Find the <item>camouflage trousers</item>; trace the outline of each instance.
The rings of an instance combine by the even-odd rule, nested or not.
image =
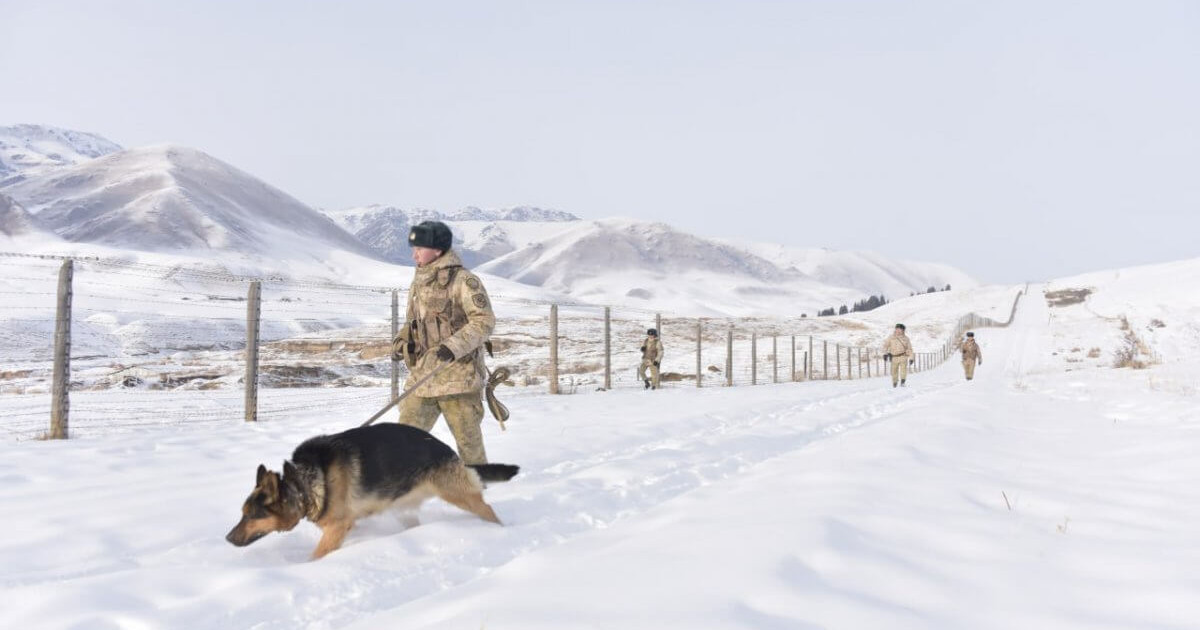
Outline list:
[[[965,373],[966,378],[969,380],[973,379],[974,374],[976,366],[976,360],[969,360],[963,359],[963,366]]]
[[[643,360],[639,368],[638,376],[639,380],[645,381],[647,378],[646,373],[648,368],[650,375],[651,386],[655,389],[659,388],[660,382],[660,371],[659,366],[654,365],[653,361]]]
[[[484,409],[480,391],[467,393],[434,397],[409,396],[399,403],[399,423],[416,427],[429,432],[436,422],[439,415],[443,415],[455,439],[460,457],[465,464],[483,464],[488,462],[482,436],[481,423],[484,416]]]
[[[893,357],[891,361],[891,375],[893,384],[895,384],[906,379],[908,368],[908,364],[906,358],[902,356],[897,357]]]

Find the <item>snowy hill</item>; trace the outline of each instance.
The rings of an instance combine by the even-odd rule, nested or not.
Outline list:
[[[99,135],[41,125],[22,124],[0,127],[0,186],[13,183],[18,179],[37,175],[59,167],[72,165],[119,151],[123,148]]]
[[[568,294],[593,303],[652,305],[678,312],[714,315],[780,314],[806,312],[813,315],[818,309],[847,304],[881,292],[893,299],[932,286],[974,287],[977,283],[958,270],[942,265],[891,261],[875,254],[794,249],[775,245],[743,245],[692,236],[660,223],[646,223],[627,218],[574,223],[541,241],[534,242],[478,267],[483,272]]]
[[[277,270],[279,261],[333,259],[336,252],[411,266],[407,235],[411,225],[426,220],[443,220],[454,230],[456,246],[468,267],[579,301],[657,309],[679,314],[746,315],[815,312],[881,294],[893,299],[933,287],[969,288],[977,284],[964,273],[945,265],[891,260],[870,252],[840,252],[701,238],[663,224],[624,219],[584,221],[567,212],[529,206],[495,209],[468,207],[453,212],[374,205],[320,213],[256,178],[197,150],[166,145],[125,150],[93,134],[24,125],[0,129],[1,160],[10,176],[0,184],[0,191],[17,203],[5,207],[4,223],[15,239],[37,228],[70,241],[127,250],[196,256],[237,254],[260,259],[262,271]],[[337,270],[330,279],[343,279]]]
[[[513,251],[519,247],[560,231],[580,219],[571,213],[525,206],[495,210],[467,207],[451,214],[425,209],[406,210],[393,206],[379,204],[324,212],[336,223],[368,245],[386,260],[400,264],[411,265],[411,256],[406,237],[411,226],[426,220],[436,220],[446,222],[454,232],[456,248],[468,266],[473,267]]]
[[[8,236],[17,236],[27,234],[38,229],[34,219],[23,207],[11,198],[0,193],[0,234]]]
[[[240,549],[224,542],[261,462],[276,469],[302,439],[352,428],[391,397],[388,387],[265,390],[259,402],[273,417],[249,424],[239,417],[241,390],[121,390],[72,392],[72,440],[15,440],[0,463],[0,498],[14,515],[0,549],[0,604],[14,628],[103,628],[117,618],[128,626],[205,628],[384,627],[521,629],[602,628],[1186,628],[1195,625],[1200,497],[1195,373],[1200,367],[1200,294],[1178,290],[1200,280],[1200,260],[1083,275],[1029,287],[1009,327],[977,330],[985,360],[969,383],[956,359],[912,374],[903,389],[875,377],[715,388],[670,382],[658,393],[629,388],[565,396],[505,391],[513,415],[506,432],[487,419],[482,428],[491,461],[521,465],[520,476],[484,491],[505,526],[485,523],[440,500],[430,501],[411,519],[392,511],[359,521],[339,550],[314,563],[307,560],[322,533],[308,521]],[[916,296],[844,320],[882,326],[906,320],[919,352],[945,339],[934,332],[966,311],[1006,318],[1015,288],[986,287]],[[0,395],[5,423],[48,423],[45,396]],[[1143,370],[1112,369],[1112,357],[1132,330],[1162,359]],[[671,340],[669,357],[686,354],[686,345]],[[453,445],[444,422],[432,434]]]
[[[891,299],[903,297],[914,291],[923,292],[931,286],[941,290],[947,283],[956,289],[977,286],[978,282],[960,270],[944,264],[890,259],[874,252],[792,248],[780,245],[759,243],[738,243],[729,242],[787,269],[793,269],[821,283],[854,289],[863,294],[872,295],[881,294]]]
[[[185,147],[163,145],[122,151],[75,165],[58,168],[5,186],[1,191],[22,203],[44,226],[67,239],[141,251],[206,251],[247,253],[269,258],[296,256],[318,258],[339,250],[365,257],[376,257],[372,251],[324,216],[281,191],[205,153]]]
[[[665,224],[623,219],[584,221],[568,213],[524,207],[495,211],[470,207],[453,213],[375,205],[327,212],[334,221],[360,238],[386,259],[401,264],[411,264],[406,238],[410,226],[424,220],[443,220],[453,229],[456,247],[468,265],[482,272],[568,295],[580,301],[659,308],[680,313],[715,315],[740,315],[806,311],[851,304],[870,295],[882,294],[894,299],[931,286],[969,288],[978,284],[964,273],[947,265],[892,260],[870,252],[840,252],[708,239],[681,232]]]

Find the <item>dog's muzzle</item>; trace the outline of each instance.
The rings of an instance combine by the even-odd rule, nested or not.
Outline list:
[[[247,546],[255,542],[265,536],[269,532],[259,532],[247,537],[240,531],[242,524],[240,523],[226,535],[225,539],[230,543],[236,546],[241,547]]]

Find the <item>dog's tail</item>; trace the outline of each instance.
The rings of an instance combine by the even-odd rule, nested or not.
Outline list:
[[[467,466],[477,472],[482,481],[487,482],[503,482],[509,480],[518,474],[520,466],[504,464],[473,464]]]

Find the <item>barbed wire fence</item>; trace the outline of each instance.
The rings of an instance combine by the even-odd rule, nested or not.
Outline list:
[[[284,419],[298,412],[321,411],[349,418],[369,415],[400,393],[406,369],[391,356],[391,342],[407,301],[406,289],[237,274],[217,264],[202,268],[158,265],[130,260],[0,253],[0,343],[8,350],[0,366],[0,394],[8,397],[0,430],[17,438],[64,438],[73,433],[156,426]],[[513,391],[565,393],[645,387],[638,373],[647,328],[657,328],[666,349],[660,370],[663,387],[735,387],[774,383],[872,378],[885,374],[878,341],[869,330],[841,330],[827,318],[698,318],[629,307],[618,308],[491,294],[498,320],[492,339],[496,355],[488,364],[509,367]],[[915,371],[927,370],[950,358],[965,329],[1004,324],[968,313],[937,350],[919,353]]]

